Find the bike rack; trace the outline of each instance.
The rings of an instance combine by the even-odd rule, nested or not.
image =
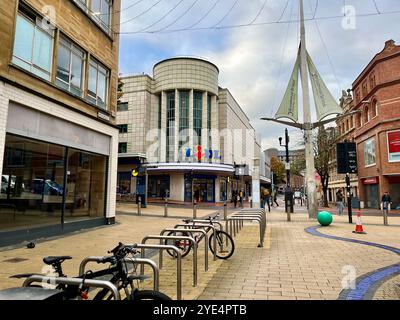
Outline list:
[[[148,240],[156,239],[160,240],[160,245],[162,245],[162,240],[186,240],[190,241],[193,245],[193,286],[196,287],[197,285],[198,274],[197,273],[197,244],[196,240],[192,237],[184,236],[172,236],[152,235],[148,235],[142,239],[141,243],[145,245]],[[162,269],[163,263],[163,252],[164,251],[160,250],[159,255],[159,268]]]
[[[210,227],[213,231],[214,236],[213,239],[213,246],[214,250],[213,259],[215,261],[217,260],[216,251],[217,246],[216,237],[216,227],[210,224],[195,224],[195,227],[203,228]],[[189,228],[194,226],[193,225],[187,224],[178,224],[174,226],[174,230],[175,229],[178,227],[185,227],[191,229]]]
[[[139,249],[143,249],[141,251],[141,258],[145,259],[145,249],[151,249],[164,250],[169,249],[175,251],[177,255],[176,263],[177,267],[177,300],[182,300],[182,275],[181,256],[180,249],[175,246],[171,245],[166,245],[144,244],[138,244],[135,246]],[[144,264],[142,264],[141,267],[141,275],[144,275]]]
[[[190,222],[199,223],[210,223],[210,220],[208,219],[192,219],[189,223],[190,225]],[[223,230],[223,226],[222,225],[219,221],[220,220],[211,220],[213,224],[218,224],[220,228],[220,230]]]
[[[233,216],[228,218],[228,221],[230,221],[230,234],[232,237],[232,223],[235,223],[235,221],[258,221],[259,225],[259,229],[260,239],[259,247],[263,247],[263,240],[264,236],[263,225],[262,219],[257,217],[235,216],[237,217]],[[236,234],[235,230],[233,230],[234,234],[235,237],[236,235]]]
[[[153,288],[155,291],[159,291],[159,270],[156,264],[153,260],[144,258],[125,258],[124,261],[144,265],[148,265],[152,268],[153,272]],[[97,256],[90,256],[83,259],[79,267],[79,274],[81,278],[85,275],[85,271],[86,265],[90,262],[95,262],[99,263],[100,260],[104,258],[105,257]]]
[[[115,300],[121,300],[120,294],[116,286],[109,281],[89,279],[74,278],[62,277],[54,277],[38,275],[33,275],[25,280],[22,287],[29,287],[32,283],[37,282],[45,283],[50,284],[57,284],[74,285],[79,286],[83,284],[85,287],[89,287],[106,288],[110,289],[114,296]]]
[[[205,270],[207,273],[208,269],[208,237],[207,233],[203,230],[197,229],[191,229],[167,228],[168,229],[163,229],[160,234],[161,236],[165,234],[167,232],[173,232],[175,231],[182,232],[183,229],[185,233],[186,232],[191,233],[191,234],[194,239],[193,234],[194,233],[201,233],[204,235],[205,239]]]

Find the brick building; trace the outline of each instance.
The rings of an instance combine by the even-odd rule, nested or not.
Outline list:
[[[118,146],[118,131],[116,124],[119,37],[114,25],[119,25],[120,0],[0,0],[0,174],[2,178],[0,197],[0,245],[11,243],[107,223],[113,223],[115,216],[115,198]]]
[[[400,204],[400,46],[395,45],[395,41],[391,40],[386,42],[383,50],[375,56],[353,83],[353,91],[354,95],[351,109],[360,111],[354,118],[353,124],[354,128],[353,138],[357,145],[359,188],[359,195],[362,206],[369,208],[379,208],[381,197],[385,191],[389,191],[392,197],[394,208]]]

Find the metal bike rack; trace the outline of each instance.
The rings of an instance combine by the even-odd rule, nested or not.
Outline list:
[[[145,259],[145,249],[150,249],[165,250],[167,249],[175,251],[177,255],[176,263],[177,267],[177,300],[181,300],[182,298],[182,275],[181,256],[180,249],[175,246],[171,245],[166,245],[144,244],[137,244],[136,248],[142,249],[141,252],[141,258]],[[142,264],[141,267],[141,275],[144,275],[144,264]]]
[[[194,239],[193,234],[194,233],[201,233],[204,235],[205,239],[205,271],[208,271],[208,237],[207,233],[203,230],[197,229],[188,229],[170,228],[166,228],[168,229],[163,229],[160,234],[161,236],[165,234],[167,232],[176,232],[174,231],[182,232],[182,230],[191,234]]]
[[[233,216],[227,219],[230,221],[230,234],[232,237],[232,223],[234,223],[236,221],[258,221],[259,225],[260,242],[258,246],[263,247],[263,240],[264,236],[262,219],[261,219],[257,217],[237,217]],[[233,230],[234,234],[235,235],[236,235],[235,230]]]
[[[191,219],[190,223],[191,222],[198,223],[210,223],[210,220],[208,219]],[[220,225],[219,226],[221,231],[223,230],[223,226],[222,225],[219,221],[220,220],[212,220],[211,219],[212,223]]]
[[[83,284],[85,288],[86,287],[107,288],[113,293],[115,300],[121,300],[120,293],[115,285],[108,281],[89,279],[74,278],[62,277],[54,277],[38,275],[33,275],[25,280],[22,287],[29,287],[32,283],[37,282],[45,283],[50,284],[54,284],[59,285],[57,284],[74,285],[79,286]]]
[[[159,270],[156,264],[153,260],[145,258],[135,258],[131,257],[133,258],[127,258],[123,259],[123,261],[128,262],[130,262],[134,264],[148,265],[152,268],[153,272],[153,288],[155,291],[159,291]],[[90,256],[83,259],[79,267],[79,273],[80,277],[84,277],[86,265],[90,262],[95,262],[99,263],[100,260],[104,258],[105,257],[99,256]]]
[[[213,259],[215,262],[217,258],[216,253],[217,244],[216,239],[216,227],[210,224],[195,224],[195,226],[188,224],[178,224],[174,226],[174,230],[175,229],[178,227],[185,227],[189,229],[195,227],[203,228],[210,227],[213,231],[214,236],[213,239],[213,248],[214,250]]]
[[[149,240],[156,239],[160,240],[160,245],[162,245],[162,240],[185,240],[190,241],[193,245],[193,286],[196,287],[197,285],[197,281],[198,277],[197,272],[197,244],[196,240],[192,237],[184,236],[170,236],[152,235],[148,235],[142,239],[142,244],[147,244],[145,243]],[[159,268],[162,269],[163,263],[163,252],[164,251],[160,250],[159,255]]]

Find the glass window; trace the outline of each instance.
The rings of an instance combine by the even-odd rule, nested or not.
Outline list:
[[[19,13],[16,20],[17,22],[16,29],[12,62],[46,80],[50,81],[53,51],[53,30],[44,30],[40,28],[41,24],[28,18],[24,14]]]
[[[91,3],[91,13],[95,21],[103,28],[108,32],[109,30],[110,22],[111,14],[110,16],[111,10],[111,2],[108,0],[92,0]]]
[[[82,96],[82,82],[85,57],[85,53],[72,43],[64,38],[61,39],[58,52],[57,71],[57,77],[56,84],[61,87],[65,89],[78,96]]]
[[[175,141],[175,91],[167,93],[167,122],[166,126],[167,130],[167,141],[166,152],[167,150],[166,158],[167,162],[172,161],[174,161],[175,147],[174,143]]]
[[[122,103],[118,103],[117,107],[117,111],[127,111],[128,109],[128,102],[124,102]]]
[[[90,62],[89,69],[88,92],[87,99],[91,102],[104,109],[108,108],[107,107],[108,90],[109,76],[109,71],[99,63],[92,59]]]
[[[375,148],[375,140],[373,139],[369,139],[371,140],[367,140],[364,144],[364,158],[365,166],[368,166],[375,165],[376,161]]]
[[[119,131],[119,133],[127,133],[128,131],[128,125],[126,124],[121,124],[123,125],[118,125]]]
[[[203,94],[200,92],[194,92],[193,111],[193,125],[194,133],[195,131],[197,137],[194,137],[194,144],[201,144],[201,140],[202,122],[202,102],[203,104],[202,98]]]
[[[183,91],[179,92],[179,94],[180,98],[179,99],[179,134],[179,156],[181,161],[183,158],[183,152],[181,149],[183,145],[188,143],[189,139],[188,131],[189,127],[189,91]]]
[[[127,144],[126,142],[124,143],[119,143],[118,149],[118,153],[127,153]]]

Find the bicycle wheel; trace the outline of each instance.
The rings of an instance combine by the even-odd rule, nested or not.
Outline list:
[[[170,297],[158,291],[150,290],[136,290],[133,294],[133,300],[136,301],[146,300],[161,301],[172,300]]]
[[[227,233],[223,231],[216,231],[216,247],[217,249],[216,256],[221,259],[227,259],[233,255],[234,251],[234,242],[231,236]],[[212,253],[214,254],[213,242],[214,240],[214,233],[212,233],[209,239],[209,247]]]
[[[173,245],[180,249],[181,255],[182,258],[188,255],[191,249],[192,244],[187,240],[177,240],[167,239],[164,241],[165,245]],[[190,235],[186,232],[178,231],[172,231],[167,234],[169,236],[188,236]],[[167,248],[167,252],[171,257],[176,258],[176,252],[172,250],[168,249]]]

